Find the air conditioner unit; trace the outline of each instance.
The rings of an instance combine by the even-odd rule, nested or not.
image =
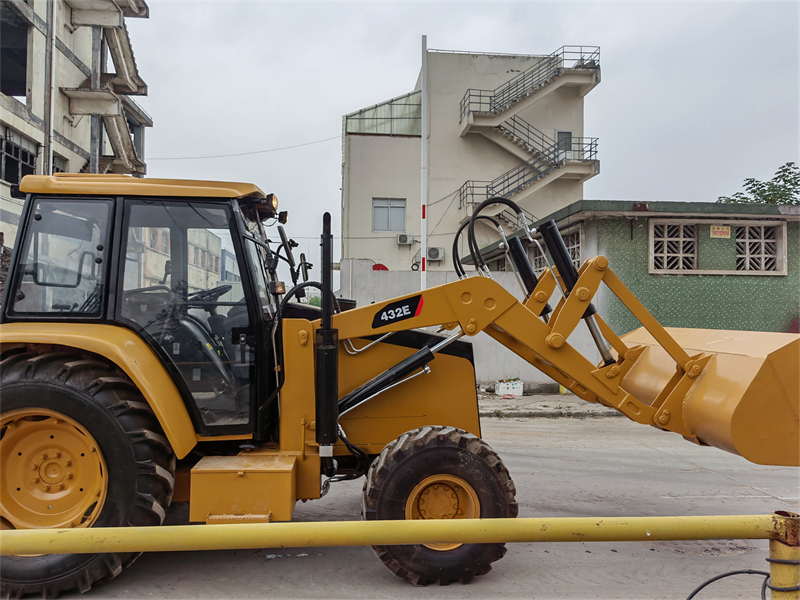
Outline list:
[[[430,262],[439,262],[445,260],[445,247],[428,247],[427,250],[427,260]]]
[[[411,234],[407,234],[403,233],[397,235],[397,241],[398,245],[412,245],[414,242],[414,236]]]

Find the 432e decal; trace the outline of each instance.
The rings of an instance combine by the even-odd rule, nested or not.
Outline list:
[[[373,320],[372,328],[376,329],[387,325],[414,317],[420,315],[423,305],[423,298],[421,294],[416,296],[388,304],[376,313]]]

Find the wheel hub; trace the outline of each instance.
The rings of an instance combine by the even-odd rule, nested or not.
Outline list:
[[[426,478],[414,487],[406,502],[405,519],[455,519],[480,518],[480,504],[477,494],[470,484],[463,479],[454,475],[444,474],[438,474]],[[449,544],[424,544],[429,548],[440,551],[452,550],[463,545],[456,543]]]
[[[96,520],[104,501],[107,488],[106,466],[94,439],[84,427],[65,415],[44,409],[23,409],[3,414],[0,424],[0,476],[3,480],[0,492],[0,516],[17,529],[40,528],[89,527]]]
[[[446,484],[434,484],[425,488],[420,495],[418,502],[418,507],[420,515],[425,519],[450,519],[456,516],[458,512],[459,500],[454,489]]]

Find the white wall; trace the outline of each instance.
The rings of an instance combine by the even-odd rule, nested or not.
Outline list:
[[[420,137],[396,137],[377,135],[350,135],[345,137],[345,163],[343,175],[343,197],[348,199],[342,205],[342,256],[375,260],[393,270],[410,270],[413,259],[420,249],[420,243],[409,246],[398,246],[396,232],[372,232],[372,198],[406,198],[406,232],[415,234],[418,239],[420,228],[420,188],[419,177],[421,157]]]
[[[461,100],[468,88],[494,89],[535,64],[541,57],[428,52],[428,65],[430,133],[430,155],[428,211],[428,245],[445,247],[446,261],[429,263],[429,271],[453,271],[451,251],[454,234],[462,220],[472,214],[461,208],[454,194],[467,180],[492,180],[521,163],[521,159],[480,134],[473,132],[461,138],[459,116]],[[374,234],[371,230],[371,197],[392,197],[407,198],[406,232],[418,235],[420,230],[419,208],[421,137],[363,136],[348,134],[345,140],[342,205],[343,209],[343,258],[368,258],[384,264],[391,270],[407,270],[420,247],[417,243],[410,248],[396,245],[396,235]],[[572,131],[574,136],[583,136],[583,99],[574,87],[564,87],[542,97],[518,115],[554,139],[556,130]],[[543,216],[581,199],[584,185],[576,180],[558,179],[527,197],[521,206],[535,215]],[[483,234],[488,244],[495,241],[498,235],[494,231]]]
[[[419,290],[419,273],[412,271],[373,271],[371,260],[346,259],[341,261],[341,288],[335,295],[356,300],[359,307],[386,300]],[[462,338],[472,343],[475,358],[476,376],[479,383],[487,383],[506,378],[518,377],[529,387],[538,388],[555,382],[483,332],[475,336]],[[585,326],[580,324],[568,341],[594,363],[599,362],[599,355]],[[499,272],[493,274],[494,278],[518,299],[522,299],[521,289],[513,273]],[[429,288],[458,280],[454,272],[437,271],[428,273]],[[557,292],[550,303],[554,305],[558,298]]]

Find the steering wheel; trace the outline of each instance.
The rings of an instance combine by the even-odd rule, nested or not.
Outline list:
[[[201,290],[188,295],[187,300],[190,302],[211,302],[215,301],[220,297],[232,289],[231,285],[226,284],[207,290]]]
[[[141,293],[166,292],[171,296],[174,292],[169,287],[162,285],[149,287],[137,288],[128,289],[123,291],[123,296],[130,296]]]

